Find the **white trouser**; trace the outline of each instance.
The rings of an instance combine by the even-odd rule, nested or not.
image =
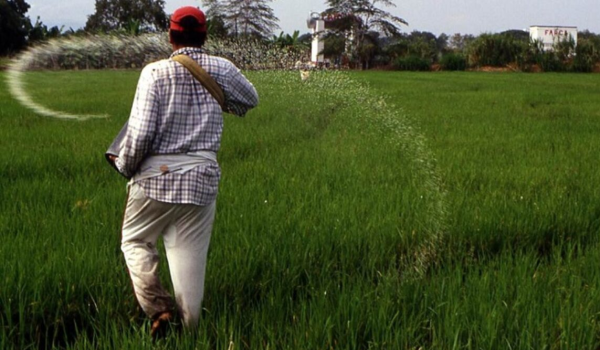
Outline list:
[[[123,224],[121,245],[137,299],[145,313],[152,319],[164,311],[173,311],[173,302],[170,295],[160,282],[158,272],[159,256],[155,244],[162,234],[166,251],[175,297],[176,305],[186,327],[192,329],[197,326],[199,318],[204,289],[205,271],[207,255],[216,208],[215,202],[205,207],[186,204],[174,204],[156,201],[147,197],[139,184],[131,184]]]

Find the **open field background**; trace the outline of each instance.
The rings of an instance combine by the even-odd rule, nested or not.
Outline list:
[[[146,334],[147,326],[137,309],[119,249],[119,228],[125,196],[125,182],[105,164],[102,152],[126,119],[139,72],[131,71],[29,73],[31,94],[49,106],[74,113],[108,113],[109,119],[69,122],[40,118],[16,104],[4,89],[0,90],[0,238],[0,349],[51,348],[91,349],[188,348],[238,349],[594,349],[600,347],[600,254],[597,237],[599,221],[597,154],[600,123],[600,75],[451,74],[385,73],[353,73],[351,78],[372,84],[370,91],[337,74],[315,74],[309,83],[301,83],[296,73],[250,73],[261,95],[261,107],[242,120],[227,115],[222,151],[218,156],[224,172],[209,262],[203,317],[199,339],[173,337],[152,347]]]
[[[404,74],[368,73],[356,77],[368,82],[391,101],[404,108],[406,113],[417,121],[435,154],[448,196],[450,219],[449,229],[450,243],[458,241],[467,246],[457,247],[456,251],[470,250],[493,253],[503,250],[536,249],[543,254],[555,244],[597,242],[596,234],[600,231],[599,172],[597,165],[597,136],[600,129],[600,77],[596,75],[472,73],[452,74]]]

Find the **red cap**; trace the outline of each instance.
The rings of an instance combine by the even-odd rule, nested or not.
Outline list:
[[[187,30],[202,32],[206,32],[206,18],[204,13],[199,9],[195,7],[189,6],[178,8],[171,16],[170,21],[170,29],[178,31],[187,31],[180,25],[180,21],[184,18],[189,16],[194,18],[199,22],[199,26],[195,28],[188,28]]]

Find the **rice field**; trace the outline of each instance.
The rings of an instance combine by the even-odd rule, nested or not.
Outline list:
[[[450,217],[449,232],[454,241],[462,241],[473,249],[496,253],[506,250],[537,249],[544,253],[555,245],[570,242],[580,244],[595,243],[600,228],[598,183],[600,174],[596,165],[596,136],[600,129],[600,76],[591,74],[507,74],[499,73],[481,74],[473,73],[451,74],[407,74],[389,75],[374,73],[356,78],[367,80],[391,101],[402,107],[409,116],[416,120],[434,152],[448,196]]]
[[[27,72],[25,81],[32,98],[50,108],[77,114],[107,114],[110,118],[70,121],[39,117],[12,100],[4,86],[0,91],[0,150],[0,260],[0,349],[171,349],[176,348],[223,349],[597,349],[600,345],[600,252],[598,248],[598,173],[596,165],[600,119],[600,76],[457,73],[315,72],[304,83],[297,72],[248,72],[261,96],[261,105],[244,119],[226,115],[224,139],[219,158],[223,173],[207,273],[206,290],[199,336],[174,335],[153,345],[148,339],[148,324],[136,304],[119,247],[119,228],[125,200],[125,181],[106,164],[102,154],[127,117],[139,71]]]

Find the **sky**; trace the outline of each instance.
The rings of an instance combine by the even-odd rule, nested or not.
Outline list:
[[[496,33],[511,29],[528,29],[530,25],[576,26],[580,30],[587,29],[595,33],[600,33],[600,6],[597,0],[494,0],[392,0],[397,6],[383,9],[407,21],[410,25],[401,27],[403,32],[410,32],[415,30],[432,32],[437,35],[445,33],[450,35],[456,33],[478,35],[482,33]],[[77,29],[84,26],[88,16],[94,12],[95,0],[26,0],[31,7],[27,14],[33,22],[39,17],[44,24],[50,27],[54,26]],[[280,28],[273,34],[278,34],[282,31],[290,34],[297,30],[302,34],[309,31],[306,25],[306,20],[311,11],[321,12],[327,8],[325,0],[273,0],[271,6],[279,20]],[[165,0],[165,10],[168,15],[179,7],[189,5],[202,7],[199,0]]]

